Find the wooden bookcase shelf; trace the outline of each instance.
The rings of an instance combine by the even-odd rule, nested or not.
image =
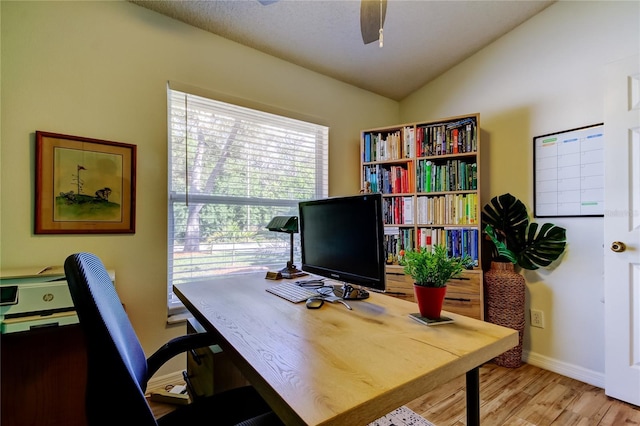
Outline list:
[[[480,177],[480,120],[479,113],[365,130],[361,130],[361,182],[363,192],[379,192],[383,194],[384,205],[385,237],[388,263],[387,272],[387,286],[390,294],[413,300],[413,284],[410,277],[404,275],[398,263],[400,250],[419,247],[429,248],[437,244],[447,246],[451,256],[469,255],[474,259],[475,269],[465,271],[461,278],[449,281],[444,309],[480,319],[484,317],[481,262]]]

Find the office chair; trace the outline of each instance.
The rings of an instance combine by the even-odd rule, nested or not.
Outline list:
[[[266,403],[252,386],[241,387],[200,399],[183,406],[156,420],[145,397],[148,379],[167,361],[179,353],[213,344],[212,337],[209,333],[189,334],[172,339],[147,359],[108,274],[100,259],[91,253],[78,253],[68,256],[64,265],[67,281],[87,346],[87,370],[86,407],[88,424],[92,426],[113,425],[134,425],[138,426],[199,424],[257,426],[282,424]]]

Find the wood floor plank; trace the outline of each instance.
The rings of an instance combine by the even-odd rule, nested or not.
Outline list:
[[[528,365],[524,365],[518,369],[518,374],[506,374],[499,366],[487,364],[483,368],[494,370],[493,380],[486,383],[484,381],[484,375],[481,375],[481,381],[480,394],[482,399],[490,400],[496,398],[500,394],[510,389],[520,391],[527,389],[534,380],[536,380],[536,376],[540,369]]]
[[[454,394],[451,395],[451,397],[432,407],[424,413],[417,412],[435,425],[454,424],[466,417],[466,389],[463,387]]]
[[[514,426],[539,426],[517,417],[513,417],[515,418],[510,418],[508,423],[505,423],[505,425]]]
[[[611,406],[603,418],[597,425],[598,426],[640,425],[640,409],[616,400],[612,400]]]
[[[568,411],[563,411],[554,421],[549,424],[556,426],[587,426],[594,425],[593,420],[590,419],[579,414]]]
[[[488,399],[485,403],[481,405],[481,417],[483,424],[501,425],[505,423],[516,414],[527,404],[531,397],[519,389],[510,389],[492,399]]]
[[[581,392],[578,396],[566,409],[588,419],[593,423],[590,424],[598,424],[602,419],[609,409],[612,403],[611,399],[607,397],[602,389],[589,385],[584,385]]]
[[[534,424],[552,424],[558,418],[573,399],[577,397],[574,390],[563,385],[551,382],[532,397],[524,409],[519,412],[518,416]]]

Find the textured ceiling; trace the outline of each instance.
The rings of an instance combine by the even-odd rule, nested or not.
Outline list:
[[[364,44],[360,31],[360,0],[275,0],[196,1],[192,0],[129,0],[136,4],[298,65],[395,100],[400,100],[516,27],[555,1],[464,1],[388,0],[384,30],[384,47],[380,48],[377,43]]]

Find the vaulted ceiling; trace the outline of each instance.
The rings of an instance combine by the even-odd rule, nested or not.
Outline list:
[[[303,67],[395,100],[400,100],[464,60],[552,4],[553,0],[536,1],[516,0],[507,1],[461,0],[452,1],[404,0],[387,0],[383,30],[383,48],[376,42],[365,44],[361,35],[360,22],[361,1],[357,0],[234,0],[230,1],[160,0],[129,0],[133,3]]]

